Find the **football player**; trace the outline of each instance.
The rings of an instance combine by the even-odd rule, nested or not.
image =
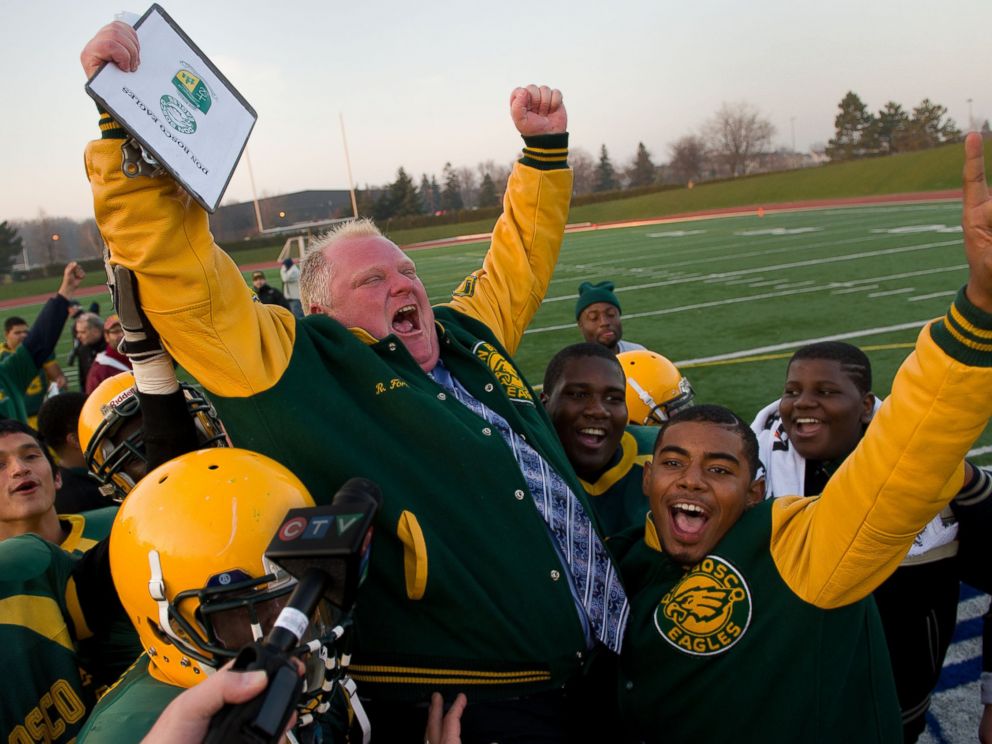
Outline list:
[[[284,467],[263,455],[235,448],[217,448],[195,451],[170,460],[140,481],[123,501],[110,540],[110,572],[124,608],[135,626],[145,652],[115,686],[101,699],[80,735],[80,742],[140,742],[169,703],[184,690],[199,684],[246,645],[267,634],[296,583],[294,578],[264,558],[264,551],[290,509],[314,505],[304,485]],[[307,659],[307,690],[313,694],[323,688],[326,657],[315,651]],[[315,714],[326,712],[329,703],[321,697],[308,697],[300,724],[310,724]]]
[[[631,596],[631,613],[624,644],[618,690],[626,719],[640,739],[650,741],[901,741],[903,731],[882,628],[869,594],[894,571],[921,530],[968,482],[963,458],[992,417],[992,254],[992,203],[985,180],[981,136],[971,132],[965,140],[963,233],[970,275],[945,316],[927,324],[893,382],[892,391],[858,445],[828,481],[819,499],[789,496],[764,501],[756,436],[749,426],[730,411],[714,406],[697,406],[678,413],[662,426],[652,463],[645,467],[644,488],[653,512],[642,533],[612,546],[622,557],[621,569]]]
[[[575,469],[606,534],[612,536],[644,521],[648,506],[642,490],[642,467],[650,458],[657,432],[655,428],[627,425],[628,418],[624,374],[618,358],[607,347],[594,343],[583,343],[565,347],[553,357],[546,368],[541,399],[552,421],[569,461]]]

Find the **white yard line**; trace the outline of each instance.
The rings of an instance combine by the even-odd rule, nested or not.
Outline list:
[[[874,298],[883,297],[900,294],[910,293],[916,291],[912,286],[907,288],[904,288],[879,292],[875,292],[868,295],[869,298]]]

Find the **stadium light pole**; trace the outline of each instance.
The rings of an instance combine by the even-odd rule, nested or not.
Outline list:
[[[358,213],[356,196],[355,192],[349,153],[343,117],[343,113],[339,111],[339,120],[346,165],[349,184],[349,189],[350,193],[354,219],[358,219]]]
[[[975,131],[976,128],[973,116],[973,111],[972,107],[973,99],[969,97],[967,100],[968,105],[969,119],[969,131]]]
[[[257,227],[259,234],[263,234],[263,225],[255,184],[249,151],[246,146],[245,151],[245,158],[248,169],[253,198],[253,203]]]
[[[792,145],[792,152],[796,154],[796,148],[795,125],[795,121],[796,117],[792,116],[790,118],[790,122]]]

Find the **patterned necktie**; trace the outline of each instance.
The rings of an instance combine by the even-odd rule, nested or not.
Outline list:
[[[616,653],[620,650],[629,610],[627,599],[613,563],[602,541],[594,530],[583,506],[565,482],[543,457],[515,432],[504,418],[473,397],[440,362],[431,373],[432,377],[475,414],[496,427],[512,451],[539,512],[548,526],[558,553],[570,570],[573,595],[580,609],[584,611],[595,637]]]

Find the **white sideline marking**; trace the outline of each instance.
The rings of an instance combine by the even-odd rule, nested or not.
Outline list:
[[[958,609],[957,618],[959,622],[976,618],[983,616],[989,608],[989,599],[987,595],[979,595],[963,601],[959,602]]]
[[[944,661],[945,666],[965,661],[982,656],[982,638],[980,636],[956,642],[950,645]]]
[[[821,231],[823,227],[812,227],[784,228],[783,227],[766,229],[738,231],[732,233],[736,236],[780,236],[795,235]]]
[[[992,446],[983,446],[970,450],[968,454],[969,457],[983,455],[992,452]]]
[[[833,295],[844,294],[862,291],[867,291],[878,288],[880,286],[877,284],[864,285],[866,286],[857,287],[835,290],[830,293]]]
[[[960,225],[955,225],[949,226],[942,224],[905,226],[893,228],[874,229],[870,231],[875,234],[904,234],[930,232],[943,233],[961,233],[962,229]]]
[[[838,256],[787,263],[698,276],[684,279],[678,279],[619,287],[613,290],[617,293],[653,288],[692,281],[704,280],[708,278],[727,278],[766,273],[786,269],[850,261],[873,257],[925,250],[955,245],[959,245],[960,241],[955,240],[871,251],[866,251]],[[544,299],[545,303],[576,300],[577,293]],[[584,265],[575,265],[580,268]]]
[[[875,298],[888,296],[892,295],[910,293],[916,290],[912,287],[905,288],[872,293],[867,296],[870,298]]]
[[[708,231],[704,230],[675,230],[664,232],[649,233],[644,236],[648,238],[671,237],[682,237],[702,234]]]
[[[817,342],[841,340],[881,334],[921,327],[932,319],[928,319],[882,327],[878,327],[814,338],[799,340],[706,357],[674,361],[676,366],[728,360],[754,355],[791,349]]]
[[[957,291],[941,291],[943,292],[938,292],[907,298],[907,301],[913,302],[940,297],[956,295]]]
[[[967,264],[962,264],[936,269],[929,269],[871,278],[847,281],[797,289],[765,293],[751,296],[730,298],[728,299],[645,312],[625,314],[624,318],[648,317],[675,313],[683,311],[727,305],[813,292],[829,290],[834,288],[918,276],[929,276],[936,273],[961,270],[967,268]],[[574,323],[527,329],[524,334],[530,334],[571,329],[575,328]]]

